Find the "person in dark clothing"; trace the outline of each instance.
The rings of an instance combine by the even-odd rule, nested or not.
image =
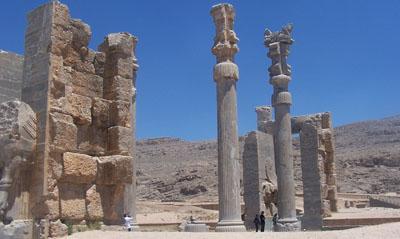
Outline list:
[[[257,213],[253,221],[254,224],[256,229],[256,232],[258,232],[260,223],[259,215]]]
[[[264,232],[265,226],[265,220],[264,211],[262,211],[260,217],[261,230],[259,231]]]

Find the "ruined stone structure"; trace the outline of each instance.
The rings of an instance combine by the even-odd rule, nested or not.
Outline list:
[[[217,106],[218,128],[218,180],[219,202],[219,221],[216,227],[216,231],[220,232],[229,231],[246,231],[241,218],[240,198],[239,149],[237,122],[236,82],[239,77],[238,67],[234,62],[234,56],[238,51],[237,43],[238,39],[233,29],[233,25],[235,14],[232,4],[220,4],[212,7],[211,13],[216,27],[216,34],[213,47],[212,52],[216,57],[217,63],[214,67],[214,77],[217,87]]]
[[[256,214],[260,214],[261,211],[265,211],[266,215],[272,217],[276,211],[277,193],[274,153],[273,140],[273,135],[271,131],[269,131],[267,126],[271,120],[271,108],[263,106],[256,108],[257,118],[257,131],[252,131],[245,136],[245,140],[243,154],[243,187],[244,191],[243,196],[245,204],[245,225],[247,230],[251,230],[254,229],[253,219]]]
[[[20,99],[21,97],[22,71],[23,73],[23,57],[14,53],[4,51],[0,50],[0,103],[11,100]]]
[[[245,205],[245,225],[247,230],[254,229],[254,224],[253,222],[254,216],[262,211],[266,211],[262,193],[263,191],[262,185],[266,180],[266,173],[265,168],[266,160],[266,153],[267,137],[265,133],[257,131],[252,131],[245,136],[245,143],[243,153],[243,188],[244,190],[243,197]]]
[[[33,155],[36,148],[37,130],[37,122],[36,115],[28,105],[19,101],[10,101],[0,104],[0,221],[7,221],[6,215],[14,219],[26,219],[29,215],[28,210],[29,196],[29,175],[27,172],[29,168],[33,163]]]
[[[302,228],[309,230],[321,230],[323,217],[329,216],[332,211],[337,212],[337,196],[336,177],[334,155],[334,138],[333,129],[331,121],[331,114],[328,112],[311,115],[292,117],[292,133],[300,133],[301,162],[302,170],[304,201],[304,215],[302,219]]]
[[[17,219],[34,219],[33,236],[42,238],[62,236],[67,232],[65,223],[76,224],[99,222],[107,224],[120,224],[123,213],[130,213],[135,219],[135,200],[136,182],[134,158],[134,142],[136,89],[135,83],[138,66],[134,53],[137,39],[128,33],[114,33],[107,36],[99,47],[99,51],[94,51],[88,48],[91,35],[90,27],[82,21],[70,18],[69,9],[58,1],[53,1],[37,8],[28,15],[28,25],[26,33],[22,83],[21,89],[18,94],[18,74],[14,74],[16,79],[10,78],[13,84],[4,85],[5,80],[1,79],[0,87],[10,87],[16,91],[15,98],[19,95],[24,103],[12,102],[0,107],[1,112],[16,112],[16,118],[21,119],[29,118],[28,127],[18,121],[17,126],[29,133],[36,145],[28,172],[23,171],[22,177],[17,180],[20,186],[11,192],[16,198],[11,209],[7,215]],[[15,168],[17,163],[26,158],[29,152],[28,148],[18,148],[2,149],[0,160],[4,161],[2,174],[5,179],[1,181],[0,195],[1,217],[6,219],[7,204],[2,200],[9,187],[8,167]],[[0,114],[0,128],[4,128],[1,119],[5,116],[8,123],[12,113]],[[1,146],[13,145],[2,141]],[[30,148],[30,143],[19,144]],[[13,135],[18,135],[19,131],[12,131]],[[23,135],[22,139],[26,141],[27,136]],[[28,110],[29,105],[33,110]]]
[[[274,133],[275,147],[275,155],[276,169],[279,193],[278,194],[278,219],[274,230],[281,231],[293,231],[301,229],[299,223],[296,217],[295,198],[292,151],[291,117],[290,118],[291,95],[288,91],[288,85],[291,79],[291,68],[286,60],[289,53],[289,46],[294,42],[291,37],[292,27],[290,24],[282,28],[280,32],[272,32],[266,28],[264,42],[269,51],[268,55],[271,59],[272,63],[268,70],[270,77],[270,83],[274,88],[274,92],[272,98],[272,103],[275,113]]]

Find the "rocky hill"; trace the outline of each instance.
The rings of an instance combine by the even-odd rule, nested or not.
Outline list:
[[[137,141],[138,187],[139,198],[145,199],[169,201],[179,201],[193,199],[214,201],[217,197],[217,145],[215,141],[190,142],[175,138],[158,138]],[[400,116],[379,120],[359,122],[335,128],[336,151],[338,182],[340,192],[375,193],[400,192]],[[299,142],[295,139],[293,143],[296,185],[297,191],[302,192],[300,163]],[[243,147],[243,141],[241,137],[241,144]]]

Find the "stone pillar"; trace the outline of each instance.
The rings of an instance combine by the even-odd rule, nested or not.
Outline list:
[[[274,88],[274,92],[272,98],[272,102],[275,112],[275,121],[274,126],[275,134],[275,158],[279,192],[278,195],[278,220],[274,230],[281,231],[292,231],[299,230],[299,223],[296,217],[294,177],[293,172],[292,145],[291,122],[290,112],[291,100],[291,95],[288,91],[288,85],[291,79],[291,70],[286,61],[289,53],[289,47],[293,42],[291,36],[292,26],[290,24],[282,28],[281,32],[271,32],[268,28],[265,32],[265,45],[269,50],[268,57],[272,59],[272,64],[269,68],[270,82]]]
[[[260,214],[261,211],[266,211],[262,193],[263,192],[262,185],[266,179],[266,173],[265,168],[267,151],[266,153],[267,136],[265,133],[258,131],[252,131],[246,135],[245,140],[243,154],[243,186],[244,192],[243,196],[245,205],[245,225],[247,230],[255,229],[253,221],[256,214]]]
[[[322,192],[320,168],[321,168],[321,160],[319,160],[319,134],[317,127],[309,123],[303,123],[300,133],[301,151],[301,163],[303,183],[304,201],[304,215],[302,218],[302,229],[311,230],[321,230],[323,223],[323,205]]]
[[[219,202],[219,221],[216,227],[216,232],[241,231],[245,231],[244,225],[241,219],[240,194],[240,165],[237,120],[236,83],[238,79],[238,68],[234,61],[234,56],[238,51],[237,43],[238,39],[233,29],[233,25],[235,14],[232,4],[220,4],[212,7],[211,13],[216,27],[216,35],[214,39],[214,45],[211,52],[217,57],[217,63],[214,67],[214,77],[217,87],[217,106],[218,128],[218,180]]]
[[[259,106],[255,109],[257,116],[257,130],[263,132],[271,134],[273,134],[273,132],[267,132],[270,131],[268,127],[269,125],[272,121],[272,107],[268,106]]]
[[[37,146],[35,154],[35,162],[32,168],[32,178],[30,181],[30,208],[35,211],[32,214],[33,218],[39,218],[44,214],[40,212],[39,205],[43,198],[48,192],[48,172],[47,168],[50,148],[47,135],[49,130],[49,121],[48,92],[50,87],[48,82],[53,70],[53,66],[49,63],[54,55],[47,49],[52,46],[51,33],[54,26],[54,22],[55,8],[59,5],[55,2],[51,2],[43,5],[28,14],[28,23],[25,35],[25,53],[23,74],[21,98],[23,102],[27,103],[37,115],[38,123],[38,133]]]
[[[334,134],[331,117],[331,114],[328,112],[322,114],[321,124],[322,130],[321,136],[324,149],[324,171],[326,178],[325,177],[326,188],[324,191],[326,192],[324,196],[329,202],[331,212],[338,212],[337,199],[336,171],[334,151],[335,148],[334,143]]]
[[[108,137],[108,149],[109,153],[127,155],[131,156],[132,177],[129,183],[125,183],[124,192],[123,208],[124,212],[130,215],[133,219],[134,228],[137,227],[136,220],[136,181],[135,148],[135,117],[136,107],[135,103],[136,97],[136,90],[135,86],[136,80],[136,75],[138,68],[137,60],[134,53],[137,42],[137,38],[129,33],[114,33],[108,35],[100,48],[105,54],[106,58],[104,72],[104,94],[105,98],[112,101],[110,108],[110,118],[113,126],[108,129],[109,133]],[[116,131],[117,133],[110,133]]]

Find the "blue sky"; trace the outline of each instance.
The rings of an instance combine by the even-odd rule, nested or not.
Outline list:
[[[362,120],[376,119],[399,114],[400,90],[400,1],[396,0],[377,1],[369,0],[329,0],[277,1],[256,0],[252,1],[226,1],[233,4],[236,10],[235,30],[240,40],[239,45],[240,51],[235,57],[240,70],[240,78],[237,85],[238,93],[238,113],[239,133],[243,134],[256,128],[255,106],[269,104],[272,86],[268,84],[267,68],[270,63],[263,45],[263,31],[267,27],[275,31],[288,22],[294,23],[294,42],[289,59],[293,73],[292,81],[289,87],[293,97],[292,114],[296,115],[327,111],[332,111],[335,126]],[[82,19],[90,25],[93,33],[91,47],[96,49],[107,33],[126,31],[138,36],[137,56],[140,66],[137,81],[137,137],[142,138],[166,136],[178,137],[190,140],[216,139],[216,91],[212,76],[212,69],[216,59],[210,52],[215,31],[209,11],[218,1],[204,1],[186,0],[174,1],[84,0],[63,0],[70,8],[72,17]],[[1,3],[0,26],[0,49],[22,53],[27,12],[47,1],[41,0],[8,0]]]

